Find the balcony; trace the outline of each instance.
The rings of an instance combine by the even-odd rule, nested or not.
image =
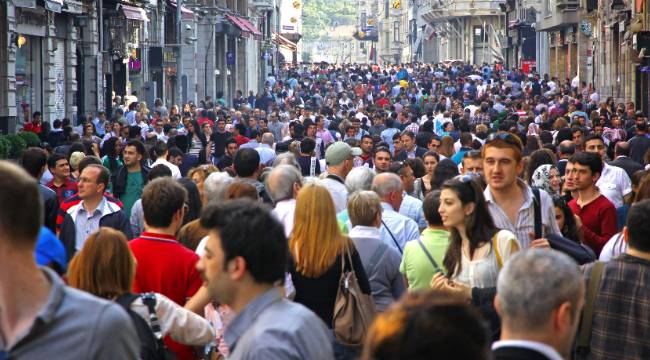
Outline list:
[[[439,21],[451,18],[481,16],[497,16],[503,14],[498,4],[504,4],[506,0],[433,0],[427,8],[428,12],[422,14],[422,17],[428,22],[432,22]]]
[[[556,6],[559,12],[560,11],[573,11],[577,9],[580,5],[580,1],[578,0],[556,0]]]

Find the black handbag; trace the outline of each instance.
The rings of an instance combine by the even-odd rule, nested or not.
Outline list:
[[[548,234],[546,237],[552,249],[563,252],[571,257],[580,265],[592,262],[597,260],[596,254],[590,247],[573,241],[564,237],[560,234]],[[540,190],[536,188],[532,189],[534,196],[534,216],[535,240],[543,237],[542,231],[541,208]]]

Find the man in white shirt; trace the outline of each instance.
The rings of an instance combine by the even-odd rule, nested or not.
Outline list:
[[[360,148],[353,148],[344,142],[338,141],[328,147],[325,153],[325,157],[327,166],[327,175],[322,184],[328,189],[333,199],[336,211],[338,213],[347,208],[347,201],[348,191],[345,185],[345,178],[352,169],[354,164],[354,157],[363,154]]]
[[[167,144],[163,140],[158,140],[155,144],[154,149],[154,153],[156,157],[156,161],[151,164],[151,168],[161,164],[167,166],[171,170],[172,174],[172,178],[176,180],[181,178],[181,173],[179,167],[171,163],[167,159],[169,152]]]
[[[275,204],[275,208],[272,212],[276,217],[284,226],[285,234],[288,238],[293,230],[295,209],[296,205],[296,197],[302,185],[303,180],[300,172],[293,165],[277,165],[269,174],[266,183],[269,194]]]
[[[632,194],[632,186],[631,181],[625,170],[616,166],[609,165],[604,161],[606,156],[606,148],[603,140],[598,134],[590,134],[586,139],[584,143],[586,152],[590,152],[598,154],[603,160],[603,168],[602,173],[596,184],[601,193],[611,201],[616,208],[622,207],[625,202],[629,200]]]
[[[541,249],[529,249],[520,252],[511,257],[499,274],[497,284],[497,294],[494,302],[496,310],[501,319],[501,339],[492,345],[493,356],[494,360],[517,359],[538,359],[559,360],[571,357],[572,342],[581,317],[580,313],[584,303],[585,290],[578,266],[575,261],[563,253]]]

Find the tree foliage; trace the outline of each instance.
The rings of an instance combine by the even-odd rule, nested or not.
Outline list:
[[[304,0],[302,20],[303,35],[303,39],[308,40],[314,40],[324,38],[332,31],[335,26],[340,25],[353,25],[356,21],[356,2],[340,0]]]

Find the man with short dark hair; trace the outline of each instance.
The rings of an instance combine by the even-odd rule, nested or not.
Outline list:
[[[234,164],[234,169],[237,175],[237,180],[253,185],[256,189],[260,198],[265,202],[270,204],[272,201],[265,189],[265,185],[258,181],[262,168],[260,165],[260,158],[259,154],[255,149],[247,148],[240,149],[235,153]]]
[[[182,225],[184,216],[187,209],[187,193],[184,187],[169,177],[162,177],[151,181],[145,187],[142,194],[142,206],[144,211],[145,231],[137,238],[129,242],[129,246],[136,260],[136,270],[133,288],[135,293],[148,292],[155,292],[163,294],[181,306],[200,288],[202,282],[198,273],[195,268],[198,258],[196,254],[179,243],[176,238],[176,234]],[[187,346],[180,345],[167,338],[166,342],[180,359],[194,359],[192,349]]]
[[[204,253],[196,267],[202,275],[212,300],[229,306],[236,315],[229,324],[223,338],[230,349],[230,357],[234,359],[333,359],[330,333],[325,325],[316,315],[300,304],[284,299],[275,284],[284,281],[288,254],[288,244],[282,225],[262,206],[249,200],[240,199],[220,204],[209,204],[201,216],[201,225],[210,230]]]
[[[17,166],[5,161],[0,161],[0,202],[0,253],[0,307],[2,314],[0,325],[0,357],[7,359],[41,359],[63,354],[69,358],[82,359],[134,359],[139,357],[139,340],[130,318],[118,305],[66,286],[55,272],[46,267],[38,268],[34,257],[35,247],[43,215],[37,181]]]
[[[631,179],[622,168],[610,165],[605,162],[606,156],[606,147],[602,138],[596,134],[591,134],[586,137],[584,143],[586,152],[595,153],[601,158],[602,166],[602,170],[596,184],[601,193],[611,201],[615,208],[620,208],[629,200],[632,195]]]
[[[650,139],[648,136],[647,126],[648,127],[646,118],[641,113],[641,116],[637,116],[635,122],[635,128],[636,134],[629,140],[630,148],[630,157],[639,164],[646,165],[644,157],[648,149],[650,149]]]
[[[644,166],[642,164],[638,163],[629,157],[630,153],[630,143],[623,141],[618,141],[615,146],[614,156],[614,160],[610,161],[609,165],[618,167],[623,169],[631,180],[633,174],[637,171],[644,170]]]
[[[585,244],[591,247],[597,255],[599,254],[605,244],[617,231],[617,219],[616,210],[612,203],[602,194],[596,184],[603,171],[603,164],[601,158],[596,154],[588,152],[583,152],[573,155],[569,161],[573,164],[572,173],[572,177],[578,196],[567,204],[576,216],[576,224],[578,228],[584,235],[584,240]]]
[[[224,155],[217,161],[217,166],[221,172],[226,168],[232,166],[234,161],[235,156],[239,148],[239,146],[234,138],[230,138],[225,141],[226,146]]]
[[[130,140],[124,148],[123,155],[124,165],[113,174],[112,183],[113,194],[123,202],[123,208],[127,216],[130,217],[131,209],[134,203],[141,197],[143,188],[147,183],[148,179],[149,167],[141,165],[146,153],[144,144],[137,140]]]
[[[401,133],[400,138],[402,145],[401,150],[395,153],[395,160],[399,161],[403,161],[409,158],[421,158],[428,150],[417,146],[415,139],[415,135],[411,130],[406,130]]]
[[[30,132],[32,132],[38,135],[40,135],[42,131],[42,116],[41,112],[37,111],[33,113],[31,122],[26,123],[23,127],[23,131]]]
[[[560,176],[564,176],[568,160],[575,152],[576,150],[575,146],[571,140],[565,140],[559,143],[559,159],[557,165],[557,167],[560,173]]]
[[[61,204],[65,199],[70,197],[76,193],[78,184],[70,178],[70,167],[68,161],[64,155],[54,153],[48,160],[48,167],[53,176],[53,179],[45,185],[56,192],[58,201]]]
[[[388,172],[391,161],[391,154],[389,148],[385,147],[378,147],[375,151],[374,155],[373,160],[374,169],[377,174],[384,172]]]
[[[226,122],[224,118],[218,117],[216,123],[215,130],[212,135],[210,140],[214,144],[213,155],[215,159],[221,158],[225,153],[226,141],[232,137],[231,133],[225,130]]]
[[[180,168],[172,163],[168,161],[169,153],[167,143],[161,140],[157,140],[155,144],[153,150],[156,160],[151,165],[151,169],[157,165],[163,165],[169,168],[172,174],[172,177],[177,180],[181,178]]]
[[[609,261],[604,263],[596,295],[593,299],[593,313],[589,349],[590,359],[622,359],[631,357],[645,359],[650,353],[647,337],[650,332],[650,325],[641,314],[650,313],[650,289],[647,285],[650,280],[650,214],[650,200],[643,200],[632,205],[627,216],[627,226],[622,230],[627,247],[626,252]],[[585,284],[589,286],[596,262],[582,267]]]
[[[460,136],[459,142],[461,147],[451,158],[457,165],[461,164],[463,158],[465,153],[472,150],[473,138],[471,133],[467,132],[463,132]]]
[[[110,201],[104,196],[109,180],[109,170],[100,165],[92,164],[83,169],[80,175],[79,190],[78,196],[82,199],[79,203],[67,209],[62,223],[59,237],[66,249],[68,259],[72,259],[73,255],[82,248],[88,236],[101,227],[110,227],[123,232],[129,240],[132,236],[129,219],[118,205]]]
[[[46,168],[47,164],[47,153],[43,149],[35,147],[30,147],[24,151],[21,160],[22,167],[33,177],[37,180],[40,179]],[[44,226],[45,226],[55,233],[56,231],[56,218],[59,204],[56,192],[44,185],[39,183],[39,188],[44,204],[45,213],[44,214]]]

